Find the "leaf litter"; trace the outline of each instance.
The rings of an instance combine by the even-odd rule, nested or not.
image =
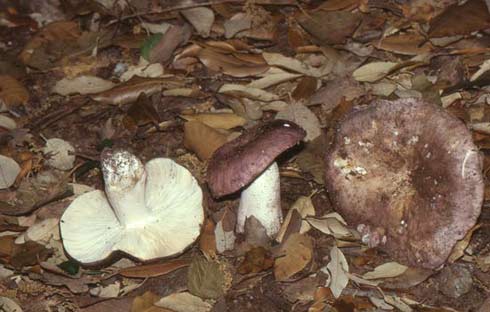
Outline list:
[[[375,248],[369,248],[361,242],[361,233],[335,211],[335,195],[325,192],[325,157],[337,128],[347,115],[374,100],[416,97],[431,101],[465,122],[480,150],[485,178],[489,167],[490,118],[488,114],[488,32],[490,17],[487,1],[336,1],[304,2],[286,1],[260,1],[174,2],[97,0],[92,4],[60,6],[49,2],[36,3],[8,2],[6,13],[0,17],[0,263],[0,303],[7,311],[212,311],[322,311],[326,309],[395,309],[406,311],[437,308],[441,311],[484,311],[490,285],[488,258],[490,186],[485,185],[485,200],[478,224],[457,244],[443,267],[433,270],[404,266]],[[120,253],[97,267],[78,263],[67,255],[59,229],[60,217],[82,188],[104,189],[99,157],[106,148],[131,150],[145,161],[158,157],[168,157],[186,167],[202,187],[206,219],[197,242],[173,258],[142,262]],[[291,120],[307,131],[306,140],[279,158],[284,221],[277,237],[270,238],[254,217],[247,221],[247,235],[235,233],[236,211],[239,204],[239,193],[218,200],[210,194],[206,179],[207,162],[218,148],[253,126],[275,119]],[[52,147],[51,140],[61,140],[64,144]]]

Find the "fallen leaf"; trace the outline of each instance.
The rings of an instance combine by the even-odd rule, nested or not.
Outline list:
[[[319,68],[313,67],[301,61],[294,58],[288,57],[278,53],[271,53],[265,52],[262,54],[266,62],[271,66],[276,66],[309,76],[315,77],[319,78],[329,74],[333,68],[332,64],[328,63],[322,67]]]
[[[181,13],[187,20],[195,28],[199,35],[205,38],[209,36],[211,29],[215,19],[214,13],[211,9],[204,7],[195,7],[197,8],[192,8],[180,11]]]
[[[330,213],[320,218],[310,217],[305,218],[311,226],[328,235],[332,235],[334,237],[338,239],[351,240],[358,239],[360,235],[357,235],[347,227],[345,222],[342,218],[338,213]]]
[[[459,240],[453,248],[450,255],[449,256],[447,261],[448,263],[452,263],[464,256],[466,248],[469,246],[472,237],[474,232],[475,231],[481,227],[481,224],[477,224],[471,228],[466,234],[463,239]]]
[[[223,26],[225,30],[225,37],[228,39],[233,37],[238,33],[242,31],[250,29],[252,25],[252,18],[250,15],[241,12],[234,15],[229,19],[224,22]]]
[[[158,301],[161,297],[157,295],[150,291],[146,291],[144,294],[139,296],[135,297],[132,303],[130,312],[149,312],[166,311],[161,309],[158,307],[154,306],[154,303]]]
[[[184,84],[177,79],[167,78],[144,79],[140,78],[136,79],[134,78],[109,90],[91,96],[92,99],[99,102],[115,105],[121,105],[133,102],[138,98],[141,93],[144,93],[148,96],[161,91],[164,89],[176,88],[180,87]]]
[[[0,115],[0,130],[1,128],[9,130],[13,130],[17,128],[17,124],[15,120],[9,117],[4,115]],[[1,99],[0,101],[1,103]]]
[[[302,76],[301,74],[296,74],[287,72],[278,68],[272,67],[266,73],[261,74],[262,78],[250,82],[247,86],[251,88],[265,89],[271,86],[295,79]]]
[[[16,239],[16,244],[21,244],[27,241],[32,241],[40,243],[46,245],[52,238],[58,240],[60,239],[59,228],[59,218],[48,218],[35,223],[34,225],[30,226],[28,230]]]
[[[282,242],[288,223],[289,224],[292,214],[293,210],[296,210],[303,219],[309,216],[315,216],[315,208],[312,202],[311,197],[307,196],[300,196],[292,205],[283,221],[281,228],[276,237],[276,241]],[[306,220],[302,220],[300,231],[301,234],[308,232],[311,227]]]
[[[396,262],[389,262],[383,264],[376,267],[373,271],[365,273],[362,277],[369,280],[370,279],[392,278],[403,274],[408,268],[408,267],[400,264]]]
[[[228,94],[240,97],[242,96],[261,101],[265,102],[269,102],[274,101],[280,99],[278,95],[256,88],[252,88],[244,85],[232,84],[225,84],[219,89],[218,93]]]
[[[0,75],[0,103],[2,103],[9,109],[13,109],[20,106],[26,104],[30,97],[28,91],[19,81],[12,77],[7,75]]]
[[[17,302],[14,301],[14,300],[7,297],[0,297],[0,306],[3,312],[20,312],[24,311],[22,309]]]
[[[135,76],[143,78],[155,78],[160,77],[164,74],[164,70],[162,64],[156,63],[151,64],[147,62],[144,58],[140,58],[139,64],[129,66],[127,70],[121,75],[120,80],[124,82],[129,80]]]
[[[212,305],[202,300],[202,299],[187,292],[183,292],[181,293],[177,293],[164,297],[155,303],[156,306],[162,307],[168,309],[175,312],[187,312],[191,311],[196,312],[208,312],[212,310]]]
[[[222,263],[213,260],[209,261],[202,257],[195,257],[192,262],[188,270],[187,281],[187,286],[190,293],[202,298],[208,298],[215,299],[223,295],[227,289],[231,286],[231,278],[226,270],[226,265]]]
[[[69,170],[73,168],[75,160],[75,149],[72,144],[62,139],[56,138],[52,138],[47,140],[46,139],[46,144],[44,148],[43,147],[43,152],[47,160],[47,163],[52,167],[61,170]]]
[[[268,269],[272,268],[274,264],[274,260],[272,258],[270,254],[265,248],[260,246],[261,247],[255,247],[249,250],[245,255],[244,259],[239,266],[237,272],[243,275],[251,273],[258,273]]]
[[[334,245],[330,252],[330,261],[327,265],[326,268],[330,274],[330,283],[328,286],[331,290],[335,298],[339,298],[342,292],[347,285],[349,281],[347,274],[349,270],[348,264],[346,258],[338,247]]]
[[[428,35],[431,38],[442,37],[446,37],[458,35],[468,35],[473,32],[487,28],[490,26],[490,13],[484,0],[471,0],[461,5],[454,4],[448,7],[443,13],[431,20]]]
[[[209,159],[217,148],[227,142],[227,136],[213,128],[210,127],[198,121],[189,121],[184,124],[184,146],[188,149],[196,153],[200,160],[204,160]]]
[[[174,260],[169,260],[163,263],[149,264],[132,267],[122,269],[117,273],[123,276],[133,278],[146,278],[155,277],[167,274],[178,269],[188,266],[191,262],[189,260],[181,259],[176,259]]]
[[[374,82],[383,78],[399,65],[398,63],[390,62],[373,62],[362,66],[357,69],[353,72],[353,76],[355,80],[362,82]]]
[[[6,156],[0,155],[0,189],[8,188],[13,185],[16,180],[17,175],[20,173],[21,169],[17,162],[11,158]]]
[[[183,26],[174,25],[170,26],[168,30],[162,35],[154,46],[149,50],[147,60],[151,63],[166,63],[171,57],[176,48],[183,44],[187,42],[191,35],[191,30],[188,24],[184,24]]]
[[[315,182],[319,184],[324,184],[324,174],[325,170],[324,161],[324,152],[325,144],[326,140],[325,135],[322,135],[311,141],[304,144],[304,148],[300,151],[296,158],[296,162],[302,171],[302,172],[311,174]]]
[[[261,74],[265,72],[269,69],[268,65],[264,63],[260,64],[249,62],[238,58],[232,55],[221,53],[216,52],[209,48],[205,48],[200,50],[197,56],[202,63],[208,68],[216,72],[218,72],[235,77],[242,77],[255,76]]]
[[[236,237],[234,231],[235,226],[236,222],[236,217],[234,213],[229,208],[223,209],[218,221],[216,224],[215,230],[216,248],[218,253],[223,253],[224,251],[231,250],[234,248]]]
[[[278,112],[275,118],[278,119],[282,119],[291,121],[297,124],[305,130],[306,134],[305,141],[311,141],[315,139],[321,135],[321,129],[320,122],[315,114],[307,107],[300,103],[291,103],[285,110]]]
[[[179,116],[188,121],[197,121],[202,123],[210,127],[217,129],[224,129],[228,130],[233,128],[242,126],[246,124],[247,120],[244,118],[232,113],[202,113],[200,114],[193,114],[181,115]]]
[[[214,259],[216,256],[216,240],[214,232],[215,228],[214,222],[209,218],[207,218],[202,228],[201,233],[199,240],[199,247],[202,252],[207,259]]]
[[[308,77],[303,77],[298,83],[298,84],[292,93],[292,98],[296,100],[297,101],[305,101],[311,98],[311,97],[315,92],[317,88],[318,82],[316,78],[307,76]]]
[[[413,33],[409,33],[407,34],[399,34],[382,38],[378,43],[376,47],[380,49],[400,54],[407,55],[416,55],[424,53],[429,53],[432,49],[430,42],[427,41],[425,37],[419,34]]]
[[[99,78],[94,76],[89,76],[83,75],[72,79],[68,78],[64,78],[56,82],[55,86],[53,87],[52,92],[65,96],[73,94],[80,94],[82,95],[99,93],[113,88],[115,85],[113,82]]]
[[[313,242],[311,238],[305,234],[296,233],[291,235],[281,246],[279,251],[280,255],[284,252],[285,256],[277,258],[274,265],[274,276],[277,281],[286,281],[294,275],[304,269],[311,260],[313,255]]]
[[[344,43],[353,33],[361,21],[361,15],[358,13],[352,13],[348,11],[332,11],[332,12],[321,10],[317,10],[319,11],[311,12],[307,15],[303,15],[298,18],[298,21],[305,30],[312,35],[317,43],[321,45],[338,44]]]

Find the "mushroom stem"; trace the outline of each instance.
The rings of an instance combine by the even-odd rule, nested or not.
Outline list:
[[[105,183],[105,188],[106,194],[117,218],[124,228],[137,227],[143,224],[147,224],[152,215],[150,210],[145,203],[146,170],[144,166],[136,156],[126,151],[106,151],[102,157],[102,167]]]
[[[242,191],[237,218],[237,232],[242,233],[244,229],[245,222],[248,217],[253,216],[263,225],[266,230],[269,237],[274,237],[280,229],[282,217],[280,194],[280,183],[279,170],[276,162],[274,162],[244,190]]]

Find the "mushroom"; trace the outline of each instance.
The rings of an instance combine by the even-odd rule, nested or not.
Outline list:
[[[283,120],[276,120],[260,125],[250,129],[239,137],[223,145],[215,151],[209,163],[207,171],[207,181],[213,196],[218,198],[242,190],[237,216],[237,232],[243,232],[246,219],[253,215],[266,229],[268,236],[273,237],[279,230],[282,220],[280,193],[279,170],[275,160],[278,155],[300,142],[306,135],[305,131],[297,125],[291,122]]]
[[[418,99],[400,99],[395,101],[379,101],[349,114],[336,131],[335,142],[326,157],[326,186],[336,208],[348,222],[356,226],[361,233],[363,240],[372,246],[377,245],[401,263],[433,269],[443,265],[456,242],[464,237],[468,230],[475,224],[480,212],[483,199],[483,184],[482,169],[477,148],[472,141],[471,134],[462,122],[437,106]]]
[[[190,172],[170,159],[162,158],[153,159],[145,165],[134,155],[124,150],[104,150],[101,156],[101,164],[105,185],[105,192],[97,190],[86,193],[76,198],[65,211],[61,218],[60,229],[65,249],[70,256],[82,263],[93,263],[104,259],[118,249],[143,261],[178,254],[195,241],[199,235],[204,216],[202,205],[202,192],[197,182]]]

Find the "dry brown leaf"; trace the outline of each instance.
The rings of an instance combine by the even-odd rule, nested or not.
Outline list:
[[[169,310],[165,309],[155,306],[154,303],[158,301],[161,297],[157,295],[150,291],[147,291],[142,295],[135,297],[132,303],[130,312],[165,312]]]
[[[280,98],[279,96],[270,92],[257,88],[249,87],[245,85],[233,84],[225,84],[221,86],[218,92],[220,93],[227,94],[239,97],[245,97],[265,102],[269,102],[279,100]]]
[[[214,259],[216,256],[216,238],[214,233],[215,229],[215,224],[209,217],[205,222],[203,226],[201,234],[199,240],[199,248],[208,259]]]
[[[141,93],[144,93],[149,96],[164,89],[179,88],[184,84],[175,78],[140,79],[138,78],[134,78],[129,81],[119,85],[109,90],[91,96],[92,99],[99,102],[115,105],[121,105],[133,102],[138,98]]]
[[[235,226],[236,222],[236,217],[232,210],[228,208],[224,208],[226,209],[221,210],[221,215],[218,220],[216,224],[215,230],[216,248],[218,253],[222,253],[227,250],[231,250],[234,248],[236,237],[234,231]]]
[[[225,30],[225,36],[227,39],[231,38],[241,31],[248,30],[252,25],[252,17],[245,13],[240,12],[236,14],[226,21],[225,21],[223,26]]]
[[[354,8],[358,7],[361,1],[359,0],[331,0],[327,1],[322,4],[317,8],[314,10],[330,11],[334,11],[345,10],[349,11],[354,9]]]
[[[204,48],[198,52],[197,56],[202,63],[208,68],[216,72],[221,72],[221,73],[235,77],[242,77],[255,76],[266,72],[269,67],[267,64],[258,64],[242,60],[232,55],[220,53],[208,48]]]
[[[351,36],[359,24],[361,20],[360,14],[346,11],[335,11],[331,12],[320,10],[312,12],[308,15],[303,15],[298,18],[298,20],[302,27],[315,38],[320,45],[335,44],[342,44]]]
[[[31,39],[24,47],[19,57],[22,62],[27,65],[44,69],[49,68],[53,64],[48,60],[40,61],[40,57],[36,57],[35,54],[39,49],[46,48],[46,45],[74,41],[78,39],[81,35],[78,23],[74,21],[59,21],[48,24],[37,33]]]
[[[372,271],[365,273],[362,277],[369,280],[372,279],[391,278],[399,276],[405,273],[405,272],[408,268],[407,266],[400,264],[396,262],[389,262],[378,266]]]
[[[305,130],[306,134],[305,141],[311,141],[319,137],[322,133],[319,119],[309,108],[304,105],[300,103],[291,103],[287,108],[277,113],[275,119],[282,119],[291,121],[297,124]]]
[[[276,259],[274,266],[274,276],[277,281],[283,281],[287,280],[297,273],[304,269],[311,260],[313,255],[313,241],[308,235],[296,233],[298,234],[292,234],[281,247],[279,252],[285,254],[285,256]]]
[[[237,127],[245,125],[248,121],[244,118],[232,113],[202,113],[200,114],[192,114],[181,115],[182,118],[188,121],[197,121],[202,123],[210,127],[217,129],[224,129],[228,130]]]
[[[14,160],[12,158],[0,155],[0,189],[8,188],[13,185],[15,181],[21,170],[19,164]]]
[[[305,101],[311,98],[311,97],[315,92],[317,88],[317,79],[313,77],[308,77],[308,76],[302,78],[292,93],[292,97],[297,101]]]
[[[274,53],[264,52],[262,55],[266,61],[270,66],[276,66],[309,76],[315,77],[319,78],[329,74],[332,70],[333,64],[329,62],[321,67],[314,67],[308,64],[297,59],[291,57],[287,57],[283,55],[278,53]]]
[[[19,82],[14,78],[10,76],[6,75],[0,75],[0,105],[6,105],[7,109],[12,109],[18,106],[24,105],[29,99],[29,94],[26,88]]]
[[[151,63],[166,63],[172,56],[176,48],[183,44],[187,42],[190,37],[192,32],[188,24],[184,24],[183,26],[171,25],[169,29],[164,33],[156,45],[149,51],[148,60]]]
[[[468,35],[473,32],[487,28],[490,26],[490,13],[484,0],[471,0],[460,6],[456,4],[449,7],[441,14],[435,18],[430,23],[430,28],[428,35],[430,38],[447,37],[458,35]]]
[[[119,271],[118,274],[126,277],[137,278],[144,278],[155,277],[167,274],[180,268],[188,266],[191,262],[189,260],[179,259],[170,260],[163,263],[151,264],[137,266],[133,267],[125,268]]]
[[[346,274],[349,272],[349,268],[348,263],[345,257],[341,251],[338,247],[334,245],[331,250],[330,255],[330,261],[326,267],[326,268],[330,274],[330,284],[328,285],[333,294],[335,298],[339,298],[342,292],[349,282],[349,278]]]
[[[191,9],[182,10],[181,13],[196,30],[200,36],[204,37],[208,37],[215,19],[214,13],[211,9],[204,7],[189,8]]]
[[[482,225],[481,224],[477,224],[471,228],[466,234],[464,238],[457,242],[448,258],[447,262],[452,263],[456,261],[460,258],[465,254],[465,251],[469,244],[475,230],[479,229]]]
[[[288,225],[291,219],[293,211],[297,211],[299,213],[300,217],[304,219],[308,216],[315,216],[315,208],[312,202],[311,197],[307,196],[300,196],[292,205],[284,219],[282,226],[276,237],[276,241],[282,242],[284,236]],[[302,220],[300,229],[299,233],[303,234],[309,231],[311,227],[306,220]]]
[[[89,94],[93,94],[106,91],[112,89],[115,85],[114,83],[108,80],[105,80],[95,76],[89,76],[83,75],[72,79],[64,78],[58,81],[53,88],[52,91],[53,92],[64,96],[74,94],[79,94],[84,95]]]
[[[383,78],[399,65],[398,63],[390,62],[373,62],[364,65],[360,67],[353,72],[353,76],[355,80],[362,82],[374,82]]]
[[[155,305],[168,309],[175,312],[186,312],[190,311],[197,312],[210,312],[213,306],[200,298],[191,294],[187,292],[183,292],[181,293],[175,293],[165,297],[156,302]]]
[[[263,247],[254,247],[245,254],[245,258],[239,266],[237,272],[243,275],[251,273],[258,273],[270,269],[274,265],[274,261],[271,256],[269,252]]]
[[[198,121],[189,121],[184,124],[184,146],[188,149],[196,153],[198,157],[202,160],[209,159],[216,149],[222,145],[227,142],[227,136],[213,128],[210,127]]]
[[[429,52],[433,49],[430,44],[424,36],[418,34],[412,33],[407,34],[399,34],[383,38],[377,45],[378,49],[386,50],[392,52],[405,55],[416,55]]]

